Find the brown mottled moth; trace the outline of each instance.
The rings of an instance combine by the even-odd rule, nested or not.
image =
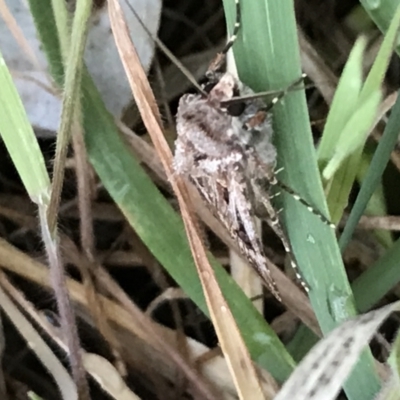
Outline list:
[[[203,87],[203,94],[184,94],[180,100],[177,115],[177,139],[175,144],[174,167],[177,174],[189,178],[217,217],[225,227],[273,295],[280,300],[280,296],[267,264],[261,241],[258,235],[254,218],[256,210],[262,210],[263,217],[281,240],[295,270],[298,278],[305,290],[309,290],[307,285],[300,275],[288,241],[279,220],[278,213],[271,202],[272,195],[271,187],[277,185],[289,192],[314,212],[312,207],[275,178],[276,150],[272,142],[273,133],[269,109],[287,93],[286,89],[267,106],[261,99],[254,95],[253,91],[228,72],[220,72],[226,53],[235,41],[240,25],[240,2],[236,0],[237,20],[233,34],[222,53],[217,55],[206,73],[207,82]],[[302,82],[303,77],[295,83],[291,87]]]

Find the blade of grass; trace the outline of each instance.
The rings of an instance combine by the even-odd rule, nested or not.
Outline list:
[[[365,38],[361,37],[354,45],[344,68],[337,86],[327,119],[323,134],[317,150],[318,162],[321,171],[333,155],[337,146],[342,132],[349,117],[354,113],[362,87],[362,57],[367,43]]]
[[[241,0],[243,28],[233,49],[241,80],[257,91],[284,88],[300,76],[301,71],[293,1],[289,0],[273,1],[261,0],[257,2]],[[284,201],[283,218],[297,259],[303,275],[311,287],[310,298],[322,330],[326,334],[344,319],[356,315],[354,302],[333,231],[294,200],[285,195]],[[326,213],[326,205],[318,172],[304,93],[297,91],[288,95],[281,104],[273,108],[275,136],[279,157],[279,165],[285,168],[282,180],[291,186],[320,210]],[[368,350],[363,353],[354,371],[344,387],[350,399],[368,398],[379,390],[379,379],[373,367],[373,358]],[[224,5],[232,28],[234,19],[234,1],[225,0]]]
[[[369,216],[385,216],[388,214],[387,210],[384,186],[381,179],[369,201],[365,210],[365,214]],[[371,143],[368,143],[364,149],[357,176],[357,181],[362,183],[365,178],[367,172],[370,165],[377,146]],[[384,248],[389,249],[393,244],[392,232],[386,229],[374,229],[373,234]]]
[[[354,158],[349,161],[354,163],[354,168],[340,168],[340,164],[336,164],[333,168],[328,169],[330,161],[336,152],[342,153],[342,159],[344,155],[349,155],[347,147],[343,141],[347,140],[343,132],[347,122],[357,110],[357,105],[362,88],[362,66],[363,54],[366,44],[366,39],[362,37],[357,41],[352,50],[347,61],[334,96],[328,118],[317,153],[319,166],[327,180],[324,186],[331,217],[334,223],[338,223],[342,217],[343,211],[347,204],[348,198],[348,190],[352,187],[354,180],[354,174],[353,170],[356,166],[356,162]],[[358,134],[364,134],[365,129]],[[357,125],[358,120],[354,121]],[[332,175],[336,172],[336,176]]]
[[[44,202],[48,201],[50,192],[50,181],[46,169],[43,157],[32,128],[28,120],[22,103],[1,53],[0,54],[0,133],[26,190],[33,202]]]
[[[6,292],[0,286],[0,302],[2,310],[4,311],[15,327],[41,362],[53,376],[56,383],[64,400],[78,400],[78,394],[77,389],[68,372],[51,349],[42,338],[40,334],[34,329],[31,323],[16,306],[11,300]]]
[[[48,63],[49,72],[59,87],[63,87],[64,73],[64,68],[63,66],[59,39],[53,10],[57,7],[60,2],[56,0],[57,4],[55,4],[53,8],[51,0],[46,0],[45,2],[29,1],[29,7],[35,19],[34,21],[36,26],[46,25],[46,29],[35,29],[40,40],[43,49],[47,57],[50,61]],[[65,9],[65,3],[62,8]]]
[[[92,0],[78,0],[76,4],[76,8],[73,21],[71,35],[71,39],[68,44],[67,38],[60,40],[61,45],[63,58],[65,65],[65,78],[62,103],[62,111],[60,120],[60,124],[57,135],[56,150],[53,173],[52,188],[51,196],[48,213],[50,232],[55,231],[62,187],[64,178],[64,171],[68,148],[71,137],[73,124],[75,120],[79,120],[80,108],[81,78],[83,63],[83,57],[88,30],[88,22],[91,14],[92,4]],[[62,31],[58,31],[59,39],[65,34],[66,26]],[[56,25],[60,29],[62,22],[67,23],[67,21],[63,21]],[[64,18],[65,13],[60,12]]]
[[[49,260],[52,281],[53,281],[62,330],[68,344],[72,373],[78,387],[79,397],[83,399],[90,399],[90,393],[83,364],[77,327],[74,314],[66,285],[66,280],[63,262],[61,256],[57,227],[58,212],[64,178],[65,163],[73,124],[79,122],[80,108],[81,80],[82,72],[83,56],[87,34],[88,22],[91,13],[92,5],[92,0],[80,0],[76,2],[70,41],[69,34],[68,15],[65,4],[59,1],[53,1],[54,10],[59,31],[58,35],[61,45],[63,60],[66,66],[65,84],[63,90],[62,110],[57,138],[50,203],[38,208],[42,235]]]
[[[335,173],[348,156],[359,149],[359,144],[365,142],[365,133],[369,131],[374,120],[376,111],[381,101],[381,91],[375,91],[368,96],[362,104],[358,106],[346,123],[341,132],[340,137],[333,155],[324,169],[323,176],[328,181],[333,178]],[[331,212],[334,222],[339,222],[344,210],[340,207],[346,205],[339,201],[339,212]],[[348,199],[348,193],[344,191],[346,200]],[[333,215],[337,214],[337,218]]]
[[[357,308],[362,312],[370,309],[378,302],[392,289],[400,282],[400,271],[399,267],[400,253],[400,239],[398,239],[390,249],[374,264],[354,281],[352,285],[356,300]]]
[[[83,95],[82,99],[86,146],[90,160],[106,189],[123,212],[129,222],[154,255],[189,296],[203,312],[207,313],[207,309],[181,220],[133,157],[129,149],[121,139],[112,117],[106,110],[92,81],[86,73],[82,78]],[[253,359],[270,371],[274,378],[281,382],[288,377],[294,366],[294,362],[276,335],[242,292],[218,263],[212,261],[219,284],[238,324],[247,346]],[[59,66],[62,61],[58,45],[54,40],[55,30],[54,16],[48,13],[50,0],[35,1],[30,0],[31,9],[41,38],[45,41],[43,45],[50,63]],[[61,75],[53,76],[61,86]],[[46,14],[46,19],[41,18]]]
[[[378,329],[391,313],[400,310],[400,302],[398,301],[345,322],[338,327],[318,343],[302,361],[299,366],[282,388],[275,400],[287,400],[291,399],[302,400],[331,400],[336,399],[342,386],[364,348],[376,333]],[[372,397],[363,397],[367,399]]]

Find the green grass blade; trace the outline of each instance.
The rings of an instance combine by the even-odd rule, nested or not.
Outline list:
[[[124,142],[120,137],[112,118],[106,110],[92,81],[86,73],[82,76],[83,94],[82,99],[86,146],[90,160],[106,189],[123,212],[129,222],[153,254],[186,293],[203,311],[207,312],[202,290],[180,217],[172,208],[134,158]],[[213,260],[218,282],[237,322],[252,357],[262,366],[268,369],[278,381],[284,381],[290,374],[294,366],[293,360],[276,335],[236,284],[219,264]],[[41,19],[42,12],[37,3],[33,9],[35,22],[43,40],[53,37],[57,33],[48,29],[56,25]],[[58,49],[53,50],[49,41],[44,47],[51,63],[61,63],[61,56],[58,60],[53,56],[60,53]],[[42,0],[40,3],[44,12],[50,5],[50,0]],[[30,0],[32,4],[37,1]],[[53,45],[59,46],[52,41]]]
[[[298,364],[306,355],[310,351],[313,346],[317,344],[320,338],[313,332],[309,328],[304,325],[300,325],[293,337],[287,345],[288,350]]]
[[[64,73],[63,63],[60,62],[61,58],[61,53],[58,35],[56,34],[57,30],[54,17],[52,5],[50,1],[43,2],[39,1],[29,0],[29,5],[32,15],[34,15],[38,24],[43,25],[44,29],[37,31],[38,37],[39,38],[43,49],[46,54],[47,58],[51,60],[48,64],[49,72],[60,88],[63,85]]]
[[[63,88],[62,109],[57,137],[55,158],[52,179],[52,190],[48,213],[49,224],[50,230],[55,230],[64,179],[65,169],[65,165],[68,151],[68,147],[72,134],[73,123],[80,124],[80,112],[81,78],[83,66],[83,58],[88,29],[88,22],[91,14],[92,6],[92,0],[77,0],[76,5],[71,34],[70,46],[68,46],[69,41],[65,39],[63,41],[65,48],[62,53],[65,66],[65,80]]]
[[[333,178],[333,176],[345,159],[360,147],[360,142],[362,146],[366,139],[366,132],[367,134],[375,118],[375,113],[381,101],[381,93],[379,90],[371,93],[365,100],[353,113],[347,121],[341,133],[332,157],[329,161],[323,172],[323,177],[328,181]],[[345,198],[347,200],[348,196],[348,192]]]
[[[381,178],[376,188],[367,205],[364,214],[371,216],[387,216],[387,210],[384,186]],[[365,178],[377,147],[377,145],[367,143],[362,156],[357,176],[358,182],[363,182]],[[374,235],[384,248],[389,249],[393,244],[392,232],[385,229],[374,229],[373,232]]]
[[[357,308],[362,312],[369,310],[387,294],[392,289],[400,282],[400,271],[399,267],[400,253],[400,240],[398,239],[392,247],[386,252],[382,258],[369,268],[353,282],[352,286],[356,300]]]
[[[372,160],[368,171],[364,179],[359,193],[339,242],[342,251],[345,249],[351,238],[356,226],[364,211],[380,180],[385,169],[391,153],[397,141],[400,128],[400,96],[398,96],[383,134]]]
[[[58,34],[57,36],[62,57],[65,66],[70,50],[70,44],[73,39],[71,36],[71,30],[70,22],[72,16],[69,12],[67,8],[67,4],[65,2],[58,0],[52,0],[51,4],[54,15],[54,22],[56,26],[56,31]],[[76,26],[77,18],[82,19],[82,10],[76,9],[74,15],[73,22]],[[79,12],[80,16],[77,16]],[[86,14],[86,11],[83,12]],[[73,31],[72,35],[74,35]]]
[[[343,130],[347,121],[356,109],[358,100],[362,87],[362,63],[363,55],[366,45],[366,39],[362,37],[357,41],[352,50],[347,61],[338,84],[327,119],[322,137],[317,151],[318,161],[321,171],[333,155],[336,149]]]
[[[44,159],[20,98],[1,53],[0,54],[0,133],[27,192],[34,202],[47,202],[50,192],[50,183],[45,164]]]
[[[279,89],[284,88],[300,76],[301,70],[293,2],[289,0],[260,0],[256,2],[242,0],[241,4],[243,28],[233,49],[241,80],[257,91]],[[311,287],[310,298],[323,332],[327,333],[345,318],[355,315],[355,307],[335,237],[333,231],[289,196],[285,196],[282,215],[297,259],[303,275]],[[286,169],[280,178],[323,212],[326,212],[326,205],[318,172],[304,93],[296,90],[285,97],[284,101],[273,108],[275,133],[275,139],[279,156],[279,165]],[[368,351],[363,354],[353,373],[346,384],[346,392],[351,399],[371,399],[371,393],[376,393],[379,387],[379,379],[374,369],[372,357]],[[235,18],[234,11],[234,1],[225,0],[224,4],[231,27]]]

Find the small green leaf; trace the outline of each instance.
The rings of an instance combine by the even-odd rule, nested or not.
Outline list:
[[[329,180],[331,179],[345,158],[349,156],[358,149],[363,147],[375,117],[376,111],[381,101],[381,92],[379,91],[372,92],[362,105],[358,107],[356,111],[350,117],[341,133],[338,143],[333,156],[328,163],[323,172],[324,179]]]
[[[12,79],[11,75],[0,51],[0,133],[27,192],[33,201],[47,202],[49,194],[50,182],[46,169],[44,160],[31,125],[26,114],[24,107]]]
[[[366,45],[366,38],[360,37],[354,46],[344,69],[335,94],[317,153],[318,161],[320,168],[323,168],[324,166],[335,153],[341,133],[344,128],[346,123],[353,113],[355,112],[362,87],[362,65],[363,55]]]

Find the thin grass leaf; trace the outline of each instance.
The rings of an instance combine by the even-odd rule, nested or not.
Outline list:
[[[59,1],[54,3],[54,7],[58,7],[58,16],[62,8],[64,21],[56,26],[62,30],[64,36],[61,41],[63,60],[66,66],[66,75],[63,93],[62,110],[57,138],[50,200],[48,205],[39,205],[39,217],[42,237],[49,262],[51,278],[59,312],[61,329],[68,347],[72,374],[78,388],[79,397],[83,399],[90,399],[90,392],[83,365],[79,337],[74,312],[66,284],[66,279],[63,261],[60,253],[57,225],[59,206],[61,199],[61,191],[63,186],[65,163],[73,124],[79,124],[80,108],[81,78],[82,62],[87,34],[87,26],[92,6],[91,0],[78,0],[76,4],[72,26],[71,41],[73,45],[69,46],[69,26],[66,20],[67,16],[66,5]]]
[[[362,105],[359,106],[346,122],[341,133],[332,157],[326,166],[323,171],[323,177],[328,181],[331,179],[342,163],[346,158],[359,148],[360,144],[365,142],[366,136],[375,118],[375,113],[381,101],[381,91],[374,91],[366,98]]]
[[[306,355],[310,351],[313,346],[317,344],[320,338],[312,332],[309,328],[304,325],[300,325],[295,334],[288,344],[287,343],[287,348],[294,359],[296,361],[299,363]]]
[[[385,216],[388,214],[387,210],[384,186],[381,179],[367,205],[365,210],[365,214],[371,216]],[[377,145],[367,143],[362,155],[359,168],[357,175],[357,179],[359,182],[363,182],[372,160],[374,151],[376,151]],[[383,247],[387,249],[391,248],[394,242],[392,236],[392,232],[385,229],[375,229],[373,233]]]
[[[32,350],[43,365],[53,376],[62,396],[66,400],[78,400],[78,394],[76,386],[70,376],[68,371],[57,357],[57,356],[44,340],[39,333],[21,311],[13,302],[7,293],[0,286],[0,302],[2,310],[8,317],[27,344]]]
[[[264,0],[256,1],[241,1],[243,27],[233,48],[240,78],[254,90],[258,91],[283,89],[301,76],[300,61],[293,2],[289,0],[271,1]],[[311,288],[310,299],[323,333],[327,333],[346,318],[356,315],[351,291],[347,279],[334,233],[314,215],[289,196],[284,196],[282,215],[295,255],[304,277]],[[300,91],[290,93],[280,104],[273,108],[275,139],[278,151],[278,164],[285,168],[279,178],[294,189],[303,197],[320,210],[326,213],[326,205],[317,166],[304,93]],[[372,365],[373,359],[370,353],[366,350],[345,386],[347,395],[352,399],[366,398],[379,390],[379,379]],[[234,1],[225,0],[224,4],[231,28],[235,19],[234,10]]]
[[[38,202],[47,203],[50,195],[50,182],[45,165],[44,159],[18,93],[16,89],[9,71],[0,52],[0,133],[14,164],[25,187],[29,195],[34,202]]]
[[[341,134],[348,120],[356,109],[357,104],[362,87],[362,63],[363,55],[366,45],[366,39],[362,37],[355,43],[344,68],[335,93],[327,119],[322,137],[318,147],[317,156],[321,171],[333,155],[339,143],[339,139],[343,136]]]
[[[141,400],[141,398],[132,391],[124,380],[119,371],[105,358],[93,353],[84,353],[84,362],[86,370],[94,377],[98,378],[97,382],[105,392],[109,394],[111,398],[118,400]]]
[[[87,151],[91,162],[104,186],[124,214],[128,221],[153,254],[179,285],[204,313],[208,313],[198,276],[195,268],[181,220],[133,157],[131,151],[121,139],[112,117],[107,111],[90,77],[84,72],[82,79],[82,89],[83,120]],[[280,383],[288,377],[294,366],[293,360],[276,335],[238,287],[219,264],[212,260],[218,282],[241,331],[252,358],[269,371]],[[55,35],[54,22],[41,19],[50,6],[50,0],[43,0],[39,3],[34,0],[29,0],[35,23],[43,39],[50,38],[43,46],[50,62],[59,65],[61,61],[59,50],[54,40],[50,40]],[[52,15],[47,14],[48,18],[55,19]]]
[[[400,271],[399,267],[400,253],[400,239],[398,239],[392,247],[376,263],[371,266],[353,282],[352,286],[358,309],[362,312],[370,309],[400,282]]]
[[[40,24],[46,24],[46,30],[37,30],[37,34],[40,40],[42,47],[48,58],[54,60],[48,63],[49,72],[59,87],[62,87],[64,76],[64,72],[63,63],[59,60],[62,60],[61,53],[55,20],[54,18],[53,9],[51,1],[44,2],[45,8],[42,2],[34,1],[29,1],[29,7],[32,14],[36,17]]]
[[[327,126],[326,124],[318,150],[318,162],[324,176],[328,179],[324,186],[330,211],[331,219],[334,223],[338,223],[342,216],[344,208],[347,206],[348,197],[348,193],[354,182],[354,169],[357,168],[357,158],[349,159],[348,164],[344,167],[335,163],[334,168],[331,166],[327,173],[325,169],[330,160],[334,155],[337,148],[341,149],[341,153],[349,155],[346,148],[340,141],[346,139],[342,133],[348,120],[356,111],[362,87],[362,58],[366,43],[366,39],[361,37],[354,46],[350,54],[337,88],[328,117]]]
[[[80,111],[81,80],[83,64],[83,58],[88,30],[89,18],[91,14],[92,4],[92,0],[78,0],[76,6],[72,27],[70,40],[65,38],[59,42],[62,43],[62,53],[65,66],[65,80],[63,89],[62,110],[60,119],[60,123],[57,135],[56,150],[52,180],[52,190],[48,213],[50,231],[56,230],[56,225],[59,205],[61,198],[61,192],[63,184],[68,147],[72,133],[72,127],[74,123],[80,124]],[[60,37],[66,34],[66,10],[63,13],[59,12],[64,18],[57,26],[61,31],[58,36]],[[58,4],[61,2],[54,0]]]
[[[69,50],[71,41],[71,29],[70,24],[71,16],[68,11],[67,6],[64,2],[57,0],[52,0],[51,4],[51,8],[54,14],[54,21],[56,25],[57,36],[60,47],[62,57],[64,64],[67,60],[69,54]],[[82,10],[78,10],[79,14]],[[78,19],[82,18],[78,15]]]
[[[392,312],[400,310],[400,302],[396,302],[348,321],[338,327],[317,344],[305,358],[280,391],[274,400],[334,400],[362,350],[372,338],[379,327]],[[371,399],[371,394],[367,397],[362,399]]]

